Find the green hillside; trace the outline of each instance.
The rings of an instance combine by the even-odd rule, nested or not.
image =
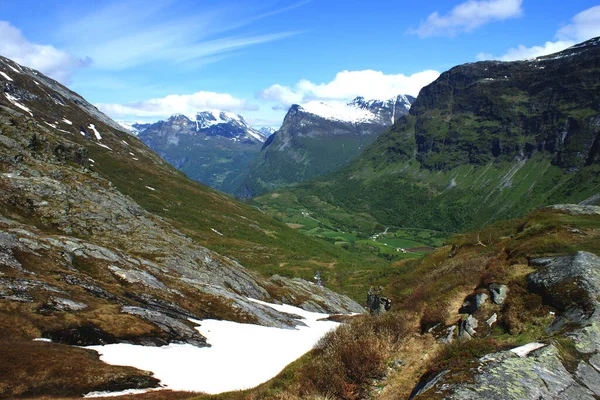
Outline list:
[[[308,213],[324,225],[343,230],[373,233],[386,226],[415,227],[454,232],[486,225],[494,221],[522,215],[540,206],[563,202],[597,204],[600,200],[600,139],[598,122],[600,118],[600,51],[592,40],[555,55],[519,62],[482,62],[458,66],[442,74],[438,80],[423,89],[406,117],[402,118],[348,166],[324,177],[296,185],[274,196],[269,194],[254,199],[259,206],[284,221],[294,221],[301,212]]]

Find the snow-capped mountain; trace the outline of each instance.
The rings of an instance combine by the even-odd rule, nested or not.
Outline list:
[[[137,134],[140,139],[149,146],[168,162],[185,173],[191,178],[223,191],[230,191],[229,182],[243,170],[259,151],[268,136],[262,132],[251,127],[242,116],[227,112],[212,110],[198,112],[193,118],[180,114],[176,114],[166,119],[147,126]],[[133,128],[138,128],[134,123]]]
[[[153,123],[136,122],[118,121],[118,124],[132,134],[136,136],[142,131],[149,127]]]
[[[326,103],[319,101],[312,101],[298,107],[301,110],[316,115],[323,118],[358,124],[359,123],[371,123],[392,124],[402,115],[406,114],[414,98],[404,95],[400,95],[386,100],[379,100],[375,99],[367,100],[363,97],[357,97],[352,101],[346,104],[336,103]]]
[[[258,131],[262,133],[267,138],[273,134],[278,130],[274,128],[269,126],[265,126],[267,127],[262,127],[258,128]]]
[[[414,97],[400,95],[390,99],[380,100],[375,99],[369,100],[359,97],[348,103],[329,103],[314,101],[301,105],[291,105],[280,129],[266,141],[259,156],[241,175],[235,193],[241,197],[252,196],[279,186],[300,181],[332,171],[346,164],[370,144],[383,132],[402,116],[407,114]]]

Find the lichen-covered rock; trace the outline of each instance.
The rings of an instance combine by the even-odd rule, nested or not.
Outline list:
[[[438,389],[443,385],[445,393],[449,393],[443,398],[455,400],[527,400],[550,399],[590,400],[595,399],[594,393],[575,379],[563,365],[557,347],[549,345],[526,354],[522,357],[511,351],[507,351],[488,355],[480,359],[473,378],[473,382],[455,383],[448,383],[446,379],[441,380],[430,386],[429,391]],[[427,393],[415,398],[426,398]],[[452,378],[452,371],[445,378]]]
[[[556,332],[568,323],[582,325],[600,318],[600,304],[598,300],[600,295],[600,257],[588,252],[579,252],[573,256],[569,256],[535,259],[530,261],[531,265],[538,268],[537,272],[531,274],[527,277],[531,291],[540,293],[546,302],[564,313],[554,321],[553,326],[549,327],[549,332]]]

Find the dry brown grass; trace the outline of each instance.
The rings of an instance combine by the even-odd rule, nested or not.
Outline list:
[[[0,344],[0,397],[7,398],[44,396],[75,396],[95,390],[119,390],[138,385],[156,385],[158,381],[151,377],[151,373],[130,367],[111,366],[100,361],[97,353],[90,350],[58,344],[2,338]]]
[[[399,342],[407,336],[411,330],[410,319],[397,313],[388,313],[377,317],[364,316],[351,320],[349,324],[340,326],[336,331],[330,333],[321,339],[313,351],[313,357],[298,373],[302,395],[319,395],[342,399],[357,399],[365,395],[368,384],[372,381],[385,375],[387,370],[387,362],[396,348]]]

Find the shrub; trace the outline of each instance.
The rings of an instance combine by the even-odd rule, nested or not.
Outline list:
[[[305,394],[313,393],[345,399],[353,399],[361,396],[365,387],[370,381],[383,375],[386,368],[386,360],[390,354],[392,342],[397,342],[410,331],[400,314],[389,313],[380,316],[372,317],[365,316],[354,319],[349,324],[340,326],[337,330],[328,334],[320,340],[314,350],[313,359],[305,365],[300,375]]]

